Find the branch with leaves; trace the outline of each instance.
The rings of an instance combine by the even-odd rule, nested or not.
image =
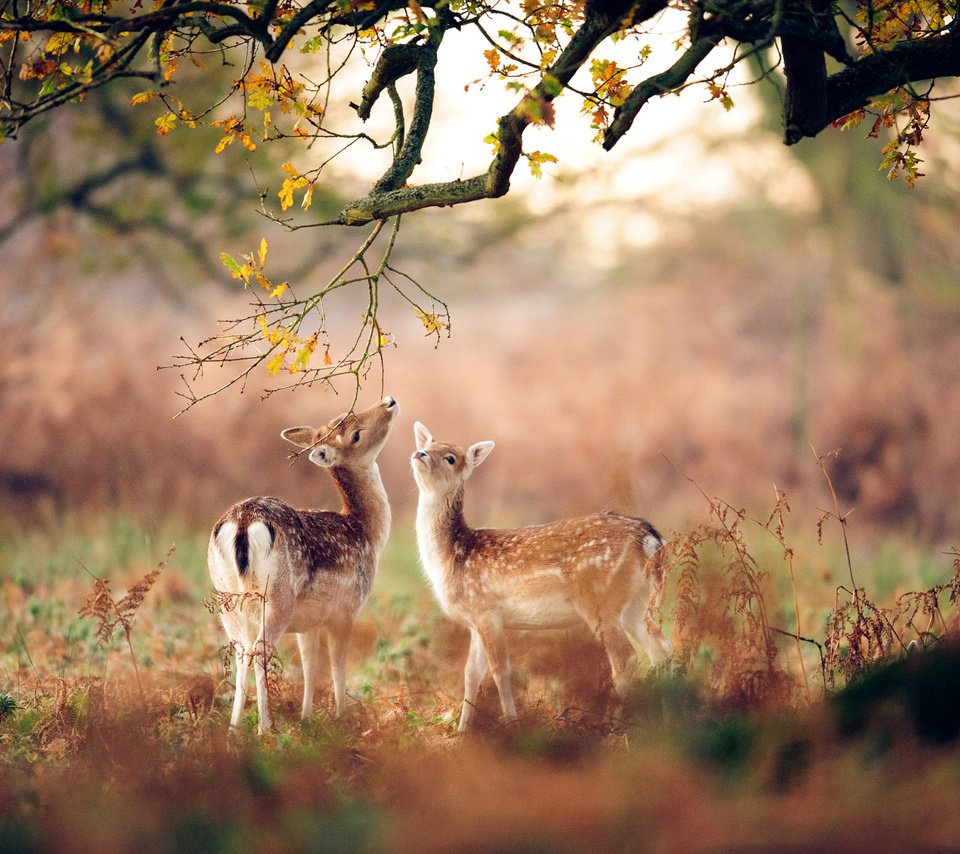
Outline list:
[[[287,282],[276,284],[265,274],[268,244],[264,238],[257,252],[236,259],[223,252],[222,260],[230,274],[251,295],[250,312],[245,316],[222,322],[223,331],[193,347],[183,342],[187,350],[165,367],[181,371],[183,411],[234,386],[244,387],[254,371],[262,367],[270,377],[287,378],[264,390],[267,396],[281,390],[316,384],[329,384],[338,378],[350,378],[356,392],[388,347],[393,346],[393,335],[382,327],[378,315],[381,289],[385,284],[406,301],[424,326],[425,334],[439,342],[443,334],[449,334],[450,320],[448,306],[390,263],[401,226],[397,217],[383,244],[377,243],[387,223],[378,220],[358,250],[324,286],[301,298]],[[359,330],[348,348],[333,355],[326,323],[328,301],[344,288],[365,288],[366,301]],[[208,370],[229,368],[227,380],[203,391],[200,387]]]
[[[217,131],[216,154],[234,146],[250,151],[281,141],[304,146],[298,169],[287,160],[275,200],[264,212],[282,225],[369,226],[379,235],[385,222],[420,209],[464,204],[507,194],[517,167],[525,160],[535,176],[556,157],[524,146],[528,127],[556,125],[555,100],[567,91],[583,99],[583,112],[608,152],[636,125],[643,108],[655,98],[698,86],[725,109],[734,107],[729,88],[733,68],[760,51],[774,58],[764,77],[780,76],[784,95],[785,143],[817,135],[831,124],[852,129],[872,113],[876,120],[870,133],[890,132],[882,167],[912,184],[920,175],[917,151],[929,124],[933,80],[960,76],[960,45],[954,0],[859,0],[852,15],[822,0],[692,0],[679,9],[662,0],[594,0],[556,3],[419,0],[262,0],[256,3],[159,0],[149,9],[128,0],[73,0],[63,3],[0,0],[0,137],[13,137],[44,112],[82,103],[90,93],[119,79],[141,80],[147,86],[129,101],[134,109],[156,110],[155,133],[168,138],[203,125]],[[384,349],[375,311],[380,281],[390,281],[425,315],[427,330],[443,314],[419,304],[424,294],[389,265],[389,253],[366,266],[373,246],[366,237],[341,274],[302,299],[269,290],[270,297],[177,364],[199,371],[214,363],[244,366],[222,389],[246,380],[249,366],[264,365],[269,374],[294,367],[298,382],[348,374],[358,379]],[[438,80],[449,71],[456,57],[441,48],[451,32],[471,29],[482,39],[490,76],[517,97],[512,110],[490,119],[492,155],[486,169],[467,178],[423,184],[411,183],[426,152],[437,108]],[[377,156],[389,150],[389,162],[367,193],[344,204],[334,216],[309,219],[314,190],[326,179],[326,166],[358,144]],[[325,296],[347,285],[368,293],[367,330],[345,354],[331,355],[325,345],[323,306]],[[235,74],[208,103],[190,103],[187,84],[213,60],[231,66]],[[393,129],[382,139],[364,129],[384,91],[389,95]],[[309,362],[318,347],[331,361],[322,371]],[[189,404],[206,397],[185,379]],[[365,84],[359,88],[354,70],[366,63]],[[412,93],[399,87],[415,75]],[[297,200],[304,212],[295,219],[291,210]]]

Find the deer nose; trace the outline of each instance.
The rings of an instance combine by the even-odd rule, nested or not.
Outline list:
[[[427,455],[425,451],[416,451],[413,455],[414,459],[419,459],[421,460],[426,459]]]
[[[388,410],[393,409],[397,404],[396,400],[388,395],[383,398],[383,403]]]

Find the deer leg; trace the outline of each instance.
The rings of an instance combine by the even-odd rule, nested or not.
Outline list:
[[[304,690],[301,715],[301,719],[305,719],[312,713],[319,663],[320,630],[316,629],[311,631],[297,634],[296,637],[301,659],[304,681]]]
[[[338,717],[343,717],[346,711],[346,694],[345,690],[346,668],[346,659],[350,634],[352,627],[352,619],[342,618],[330,623],[328,627],[328,642],[331,672],[335,701],[335,712]]]
[[[471,639],[470,648],[464,672],[464,679],[465,691],[461,715],[457,731],[463,732],[467,729],[475,708],[479,687],[486,674],[488,667],[487,658],[479,632],[475,628],[471,628]]]
[[[621,702],[626,698],[637,664],[637,655],[628,635],[624,630],[616,616],[596,610],[591,611],[589,607],[575,603],[575,607],[607,654],[611,669],[611,678],[616,695]]]
[[[288,626],[292,613],[293,603],[285,604],[284,598],[278,593],[274,593],[273,599],[267,599],[263,607],[263,623],[251,650],[257,689],[258,710],[260,723],[259,729],[260,733],[271,728],[272,724],[269,702],[267,676],[270,660],[276,653],[277,644]]]
[[[650,660],[651,667],[655,667],[672,656],[672,646],[660,629],[648,616],[649,604],[641,596],[628,605],[622,615],[621,624],[637,641]]]
[[[510,683],[511,669],[503,626],[502,617],[498,614],[494,612],[482,615],[477,622],[477,629],[499,693],[504,718],[509,722],[516,721],[518,717],[512,694]]]
[[[277,643],[284,632],[275,631],[261,631],[255,642],[252,653],[257,691],[257,697],[259,720],[259,729],[261,733],[272,727],[272,722],[269,704],[267,672],[270,664],[270,660],[275,653]]]
[[[230,722],[230,726],[234,728],[239,727],[242,713],[246,698],[246,690],[250,658],[244,646],[234,640],[235,658],[235,693],[233,707]]]

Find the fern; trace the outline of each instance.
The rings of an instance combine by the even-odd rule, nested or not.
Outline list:
[[[92,618],[97,624],[96,635],[98,647],[104,648],[109,644],[118,628],[123,630],[134,668],[140,693],[143,694],[142,685],[131,636],[135,616],[153,586],[175,550],[175,546],[171,546],[165,557],[155,569],[145,575],[120,600],[114,600],[111,592],[109,579],[96,577],[88,568],[78,561],[82,569],[94,579],[94,588],[83,605],[78,611],[78,616]]]

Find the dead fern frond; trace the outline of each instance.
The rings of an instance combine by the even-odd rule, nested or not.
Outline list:
[[[109,580],[94,576],[94,588],[88,596],[84,604],[78,611],[78,616],[94,619],[97,623],[96,635],[98,646],[104,647],[110,643],[119,619],[109,585]],[[81,563],[81,567],[90,574],[89,570]]]
[[[698,651],[710,651],[706,677],[710,690],[716,699],[740,706],[758,706],[786,700],[792,689],[790,677],[782,668],[768,616],[765,594],[770,575],[761,569],[749,550],[743,524],[750,520],[745,511],[719,499],[709,498],[700,490],[709,503],[710,520],[685,534],[671,536],[670,547],[675,567],[676,602],[672,616],[674,633],[681,640],[676,662],[683,668],[689,667]]]
[[[243,611],[251,602],[260,607],[265,603],[266,597],[264,593],[254,590],[237,593],[214,589],[209,597],[203,599],[201,603],[209,613],[214,615],[230,613],[235,610]]]
[[[141,680],[131,637],[132,628],[136,614],[175,550],[175,546],[171,546],[163,560],[151,571],[142,578],[119,600],[114,600],[110,590],[109,579],[96,577],[88,568],[78,561],[82,569],[94,579],[94,587],[84,604],[78,611],[79,616],[94,619],[97,623],[96,635],[98,647],[104,648],[109,644],[118,628],[122,628],[129,650],[141,696],[143,695]]]

